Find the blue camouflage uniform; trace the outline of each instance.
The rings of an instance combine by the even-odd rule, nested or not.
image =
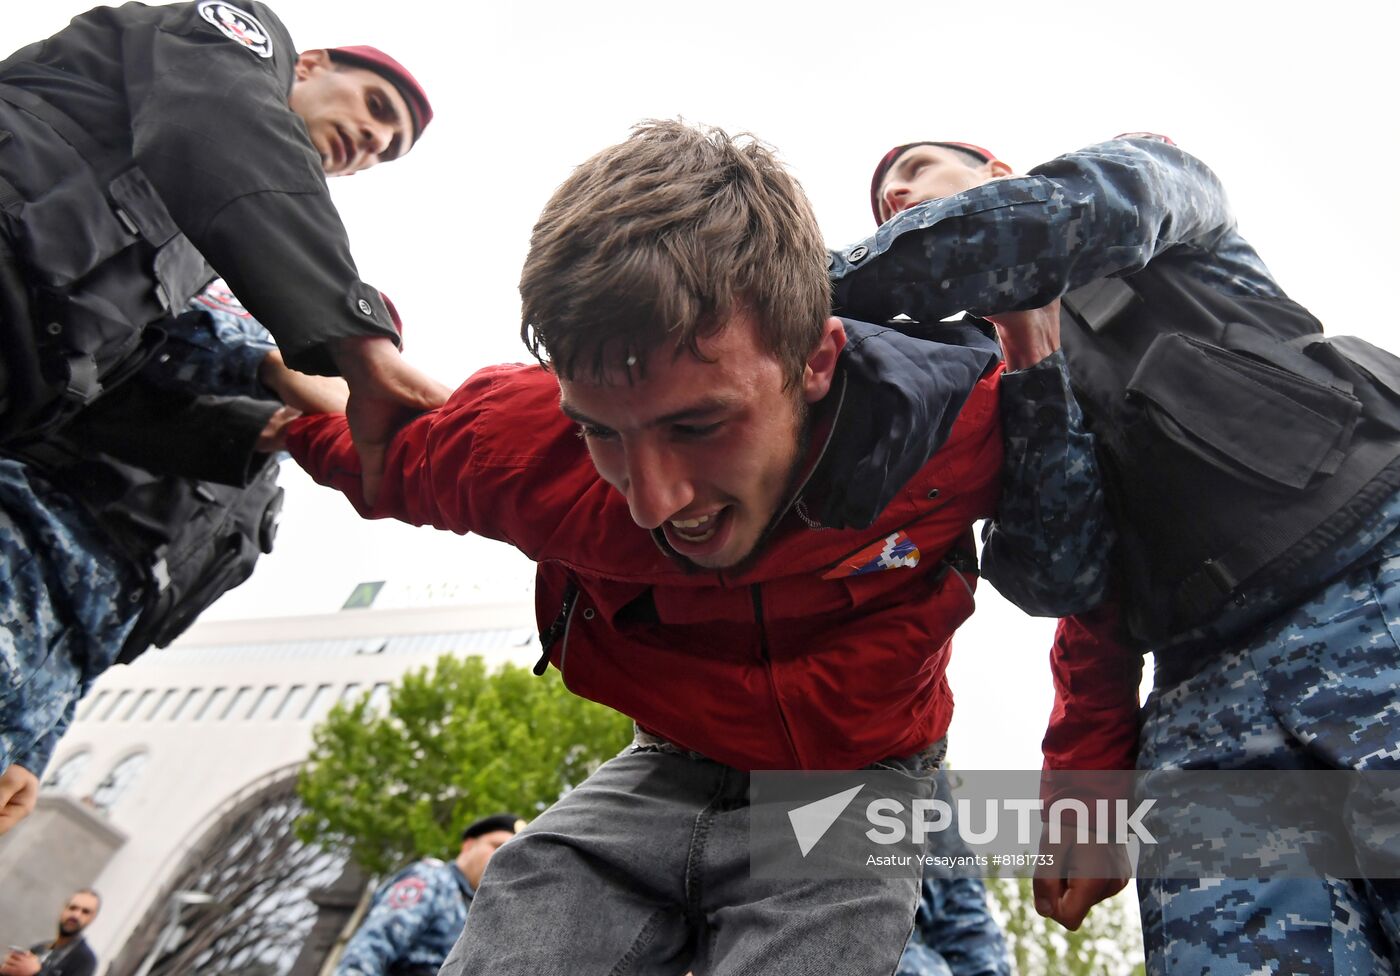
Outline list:
[[[29,462],[0,455],[0,555],[4,568],[0,581],[0,771],[13,762],[41,776],[85,691],[115,660],[141,611],[146,568],[132,565],[77,497],[56,487]],[[168,345],[143,371],[141,380],[170,389],[272,400],[257,379],[257,366],[273,345],[267,333],[216,280],[190,303],[189,310],[207,314],[182,316],[168,324]]]
[[[413,863],[380,887],[362,925],[347,944],[334,976],[408,976],[412,974],[435,974],[461,934],[475,890],[456,863],[430,858]]]
[[[921,883],[920,898],[913,929],[894,976],[1011,976],[1011,964],[1004,936],[989,909],[985,884],[977,878],[936,876],[935,869],[927,868]],[[969,853],[956,828],[956,804],[948,828],[929,834],[929,855],[955,857]],[[951,791],[946,772],[941,768],[936,778],[935,797],[951,801]]]
[[[1247,591],[1199,629],[1172,637],[1157,651],[1154,689],[1144,709],[1138,765],[1142,769],[1400,769],[1400,503],[1394,495],[1285,582]],[[964,309],[987,314],[1040,306],[1101,277],[1131,274],[1170,249],[1174,262],[1203,284],[1239,297],[1286,297],[1255,252],[1238,233],[1222,188],[1206,165],[1166,143],[1122,138],[1058,158],[1021,177],[1001,180],[902,212],[883,225],[858,256],[855,247],[832,257],[837,302],[849,315],[945,316]],[[1139,888],[1149,973],[1231,976],[1260,973],[1391,973],[1400,969],[1400,882],[1338,879],[1177,880],[1140,877]],[[1377,821],[1392,827],[1400,799],[1392,796],[1382,810],[1354,807],[1345,826],[1321,842],[1369,848],[1383,832],[1366,829]],[[986,576],[1004,587],[1009,582],[990,564]]]

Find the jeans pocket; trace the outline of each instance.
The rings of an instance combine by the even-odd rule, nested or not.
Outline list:
[[[946,737],[933,743],[922,750],[904,757],[892,757],[870,764],[866,769],[893,772],[914,779],[931,779],[940,769],[947,752],[947,742]]]

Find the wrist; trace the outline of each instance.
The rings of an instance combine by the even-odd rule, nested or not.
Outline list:
[[[400,358],[398,348],[393,340],[385,336],[353,336],[336,340],[330,347],[331,355],[339,374],[353,386],[356,380],[377,372],[381,363],[385,362],[387,357]]]

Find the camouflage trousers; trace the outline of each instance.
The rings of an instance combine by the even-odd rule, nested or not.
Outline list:
[[[1157,661],[1156,686],[1145,707],[1140,769],[1321,769],[1400,770],[1400,545],[1388,541],[1370,558],[1242,642],[1206,659]],[[1148,973],[1156,976],[1209,973],[1213,976],[1256,974],[1392,974],[1400,971],[1400,881],[1320,877],[1269,880],[1157,879],[1140,869],[1139,887]],[[1400,806],[1379,811],[1351,808],[1338,834],[1316,839],[1355,852],[1361,844],[1375,851],[1376,824],[1393,828]]]
[[[914,930],[900,960],[895,976],[1010,976],[1010,966],[1004,937],[988,908],[986,888],[981,880],[970,878],[925,878],[922,883],[920,903],[917,910]]]
[[[980,879],[956,877],[951,871],[928,867],[921,883],[919,903],[912,932],[901,957],[895,976],[1010,976],[1010,963],[1004,937],[989,909],[985,885]],[[928,854],[954,857],[970,853],[956,828],[930,833]],[[935,796],[946,801],[953,801],[946,769],[940,769],[935,780]]]
[[[130,597],[140,595],[127,570],[108,550],[84,513],[34,475],[25,464],[0,458],[0,665],[0,770],[15,762],[41,776],[86,687],[114,658],[134,622],[138,606]]]

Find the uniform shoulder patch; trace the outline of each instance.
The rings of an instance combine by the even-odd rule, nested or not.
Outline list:
[[[414,907],[423,899],[427,885],[424,879],[414,876],[410,876],[402,879],[394,884],[386,894],[386,903],[391,909],[400,910]]]
[[[201,0],[197,8],[199,15],[228,38],[248,49],[260,58],[271,59],[273,55],[272,41],[269,33],[255,16],[224,0]]]

